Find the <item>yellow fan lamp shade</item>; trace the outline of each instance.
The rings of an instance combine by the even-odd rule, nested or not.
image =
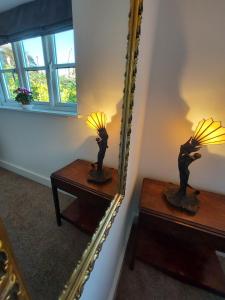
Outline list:
[[[106,126],[106,117],[105,113],[101,112],[94,112],[90,114],[87,119],[86,123],[88,126],[90,128],[99,130],[99,129],[107,127]]]
[[[225,143],[225,127],[222,127],[222,125],[220,121],[215,121],[211,118],[210,118],[206,120],[204,119],[200,121],[196,129],[194,134],[193,139],[197,141],[199,145],[217,144],[221,144]]]

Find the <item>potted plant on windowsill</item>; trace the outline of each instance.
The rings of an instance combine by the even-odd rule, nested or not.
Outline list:
[[[31,103],[33,99],[32,94],[32,92],[25,88],[19,88],[14,92],[17,94],[15,98],[16,101],[21,104],[22,108],[27,110],[31,110],[33,106]]]

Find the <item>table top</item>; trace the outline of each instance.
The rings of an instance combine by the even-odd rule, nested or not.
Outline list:
[[[144,178],[143,182],[142,189],[140,204],[140,211],[144,213],[149,214],[163,218],[168,220],[193,226],[205,230],[219,234],[225,235],[225,196],[223,195],[205,191],[200,191],[198,197],[200,201],[200,206],[199,210],[196,215],[193,216],[183,211],[178,210],[167,203],[165,196],[164,197],[163,192],[166,188],[169,183],[165,182]]]
[[[115,168],[111,168],[112,172],[112,180],[109,181],[103,184],[97,184],[87,181],[89,171],[92,169],[91,162],[84,160],[79,159],[74,161],[68,165],[57,171],[52,174],[51,177],[68,183],[72,185],[99,195],[112,200],[118,191],[118,172]]]

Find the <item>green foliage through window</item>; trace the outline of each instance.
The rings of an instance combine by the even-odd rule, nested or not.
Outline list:
[[[19,84],[18,74],[17,74],[14,72],[6,72],[4,75],[5,80],[8,88],[9,97],[12,99],[15,99],[15,96],[14,91],[18,88]]]
[[[75,68],[70,68],[66,69],[60,69],[58,70],[59,84],[60,95],[61,103],[65,103],[69,102],[72,103],[76,103],[77,101],[76,87],[76,83]]]
[[[49,98],[47,82],[46,75],[45,71],[41,71],[43,70],[39,71],[30,71],[28,72],[29,76],[30,88],[33,94],[33,98],[35,102],[36,101],[49,102]]]

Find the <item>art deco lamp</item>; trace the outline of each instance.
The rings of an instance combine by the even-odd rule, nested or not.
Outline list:
[[[200,121],[193,135],[185,144],[181,145],[179,154],[178,159],[178,164],[180,180],[180,185],[178,188],[176,185],[170,184],[164,194],[165,194],[167,201],[172,205],[182,210],[184,210],[192,214],[196,214],[198,210],[199,206],[199,200],[197,197],[199,191],[194,190],[188,183],[190,172],[188,168],[191,163],[197,159],[201,158],[201,154],[197,153],[197,152],[202,146],[212,144],[212,145],[225,143],[225,129],[219,121],[215,121],[211,118],[209,119]]]
[[[90,170],[89,175],[88,181],[90,181],[96,183],[104,183],[112,178],[110,169],[106,168],[103,168],[103,161],[105,156],[106,150],[108,147],[108,135],[106,129],[106,115],[102,112],[93,112],[88,117],[86,123],[90,128],[95,129],[96,129],[99,137],[97,138],[96,139],[99,149],[98,155],[97,158],[97,162],[92,164],[92,170]]]

